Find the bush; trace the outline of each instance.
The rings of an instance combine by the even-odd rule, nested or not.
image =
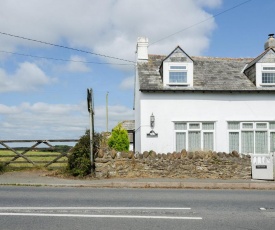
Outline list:
[[[5,173],[6,168],[4,164],[0,163],[0,173],[1,175],[4,171]]]
[[[111,137],[109,138],[108,143],[109,147],[117,151],[128,151],[129,149],[129,142],[128,135],[127,131],[123,128],[121,124],[118,124],[112,131]]]
[[[79,141],[73,148],[70,153],[68,159],[68,163],[67,170],[70,175],[83,177],[88,175],[91,173],[92,167],[90,157],[90,131],[86,129],[85,135],[82,136]],[[94,133],[93,149],[94,155],[96,154],[100,145],[100,143],[102,135],[98,133]]]

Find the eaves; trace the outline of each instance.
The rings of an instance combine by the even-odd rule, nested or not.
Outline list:
[[[189,90],[183,90],[185,89],[179,90],[174,90],[156,89],[140,89],[139,91],[143,92],[144,93],[213,93],[211,94],[220,93],[227,93],[225,94],[232,93],[241,93],[245,94],[256,93],[261,94],[259,93],[270,94],[275,94],[275,89],[269,90],[240,90],[242,89],[234,90]]]

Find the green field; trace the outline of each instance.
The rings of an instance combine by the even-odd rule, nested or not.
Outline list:
[[[10,163],[8,167],[21,168],[26,168],[41,167],[45,167],[45,165],[53,160],[62,153],[56,152],[34,151],[30,151],[23,155],[25,156],[30,160],[36,164],[34,165],[30,163],[25,159],[21,157],[19,157],[15,160]],[[7,150],[0,150],[0,163],[8,162],[13,159],[13,158],[19,156],[14,153],[14,152]],[[47,167],[49,168],[57,168],[66,167],[67,163],[67,157],[63,157],[57,160],[57,162],[52,164]],[[18,153],[22,153],[24,151],[17,151]]]

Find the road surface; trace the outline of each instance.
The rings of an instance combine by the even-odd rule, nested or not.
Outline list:
[[[154,189],[108,189],[74,188],[30,187],[4,186],[0,188],[0,230],[23,230],[40,229],[54,230],[58,229],[62,230],[111,229],[127,230],[148,229],[152,230],[159,229],[212,229],[227,230],[236,229],[257,229],[268,230],[275,229],[275,191],[239,190],[184,190]]]

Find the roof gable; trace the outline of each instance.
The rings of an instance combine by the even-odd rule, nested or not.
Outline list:
[[[275,63],[275,50],[272,48],[266,50],[265,51],[249,63],[248,64],[246,67],[244,71],[245,71],[256,64],[257,63]]]
[[[162,78],[163,78],[163,64],[166,62],[176,62],[189,63],[193,63],[193,61],[191,57],[185,52],[184,51],[180,46],[177,46],[168,56],[163,59],[159,68],[159,71]]]
[[[178,46],[162,61],[164,62],[168,61],[169,62],[193,62],[192,58],[179,46]]]

